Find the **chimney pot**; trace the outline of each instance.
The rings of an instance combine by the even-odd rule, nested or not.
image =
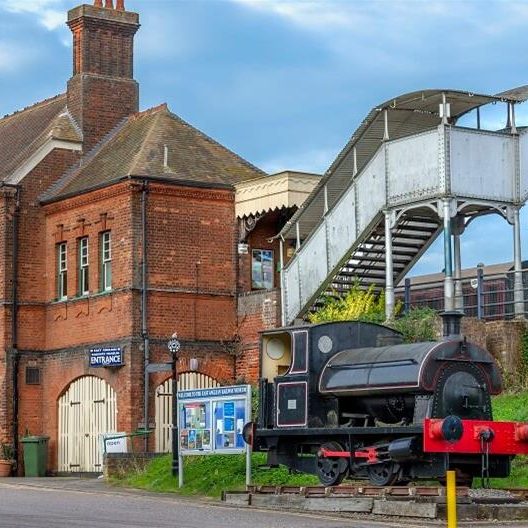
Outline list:
[[[113,9],[114,8],[113,4],[113,0],[105,0],[105,8]]]
[[[103,5],[102,0],[95,0],[94,2],[94,6],[97,7],[103,7]]]
[[[126,10],[125,9],[125,4],[124,0],[116,0],[116,9],[122,11]]]

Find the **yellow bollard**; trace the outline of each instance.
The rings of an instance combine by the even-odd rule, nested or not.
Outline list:
[[[447,482],[447,528],[457,528],[457,507],[456,484],[456,471],[451,470],[446,472]]]

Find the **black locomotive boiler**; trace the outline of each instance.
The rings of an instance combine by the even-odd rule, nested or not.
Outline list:
[[[315,474],[324,485],[336,485],[345,478],[366,479],[376,485],[391,485],[421,478],[442,480],[447,469],[456,469],[461,482],[469,483],[475,476],[503,477],[509,475],[511,458],[517,453],[528,453],[528,424],[493,421],[490,396],[501,392],[502,386],[500,371],[493,357],[485,350],[465,340],[460,334],[460,313],[446,313],[444,317],[444,340],[403,345],[401,334],[389,328],[376,324],[353,321],[281,328],[262,333],[259,392],[260,403],[258,421],[253,427],[253,449],[267,452],[268,465],[284,464],[293,470]]]

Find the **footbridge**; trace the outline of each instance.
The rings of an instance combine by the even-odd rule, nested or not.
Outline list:
[[[386,293],[386,318],[392,317],[394,309],[394,286],[400,282],[420,257],[442,232],[444,241],[444,301],[446,310],[461,308],[458,292],[461,266],[460,238],[469,222],[483,214],[497,213],[512,225],[515,282],[514,302],[517,315],[524,313],[522,284],[519,210],[528,198],[528,131],[516,125],[515,106],[528,99],[528,85],[492,96],[452,90],[428,90],[409,93],[390,100],[372,109],[304,204],[278,234],[281,244],[281,273],[283,324],[289,324],[309,311],[322,296],[331,292],[345,293],[355,281],[366,287],[384,288]],[[500,130],[484,130],[481,126],[481,107],[498,103],[505,107],[506,127]],[[292,257],[286,264],[283,257],[285,244],[296,248]],[[466,121],[474,123],[475,127],[459,126]],[[494,240],[483,240],[482,244],[493,244]]]

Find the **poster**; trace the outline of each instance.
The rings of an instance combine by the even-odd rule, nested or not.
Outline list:
[[[182,450],[197,451],[211,450],[211,430],[210,432],[211,423],[210,410],[211,406],[211,402],[186,402],[179,405],[179,423],[180,447]]]
[[[246,418],[246,403],[245,399],[220,401],[215,403],[215,443],[218,449],[233,450],[244,448],[244,441],[242,435],[242,431]]]

